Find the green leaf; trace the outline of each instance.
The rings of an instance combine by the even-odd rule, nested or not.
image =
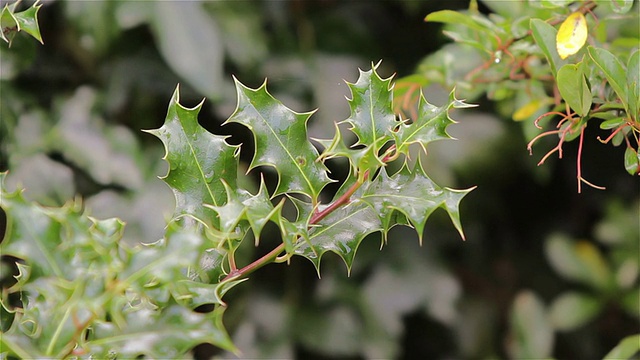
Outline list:
[[[625,168],[630,175],[637,175],[640,171],[640,154],[636,150],[631,147],[627,147],[625,151],[624,158],[624,162]]]
[[[412,171],[405,166],[401,171],[390,177],[384,169],[373,182],[364,191],[361,198],[372,207],[383,225],[385,233],[395,224],[393,216],[395,211],[402,213],[416,230],[421,242],[422,240],[422,233],[427,220],[433,211],[440,207],[446,210],[459,234],[464,239],[459,212],[459,204],[463,197],[473,189],[457,190],[438,187],[424,172],[419,160]]]
[[[10,8],[9,5],[5,5],[0,14],[0,27],[2,31],[0,38],[9,43],[10,47],[13,38],[17,32],[22,30],[33,37],[41,43],[43,42],[39,29],[39,25],[37,19],[37,14],[42,4],[40,4],[36,1],[29,9],[16,13],[15,8],[20,1],[15,1]],[[9,37],[5,36],[9,33]]]
[[[449,101],[447,105],[440,107],[436,107],[428,102],[421,92],[418,107],[418,118],[409,124],[401,124],[398,129],[393,135],[396,143],[396,148],[398,152],[408,154],[410,144],[418,144],[426,154],[426,146],[431,142],[443,139],[451,139],[451,137],[446,131],[447,127],[455,122],[449,116],[449,110],[452,108],[468,108],[476,106],[468,104],[455,98],[454,92],[450,92]]]
[[[44,44],[42,37],[40,33],[37,17],[38,12],[42,4],[35,2],[31,7],[24,11],[18,13],[14,13],[15,20],[17,23],[20,30],[24,31],[33,37],[37,40],[42,44]]]
[[[539,297],[534,293],[530,291],[521,291],[515,298],[512,306],[510,318],[512,340],[509,344],[508,350],[510,358],[519,359],[539,359],[548,358],[552,353],[554,340],[552,327],[547,318],[547,313],[544,305]]]
[[[613,282],[611,271],[602,254],[592,243],[585,241],[575,242],[561,235],[554,235],[547,240],[545,244],[545,250],[548,260],[555,271],[568,280],[577,281],[591,286],[597,289],[605,290],[609,289]]]
[[[235,79],[238,99],[238,103],[235,111],[225,123],[234,122],[242,124],[252,131],[255,141],[255,153],[251,162],[250,169],[260,166],[270,166],[275,168],[279,175],[278,184],[272,196],[287,193],[298,193],[308,195],[315,204],[322,188],[331,181],[327,174],[327,170],[323,163],[316,161],[319,155],[317,151],[309,141],[307,137],[307,122],[312,113],[298,113],[288,108],[269,94],[266,88],[266,80],[260,88],[250,89]]]
[[[629,115],[633,121],[640,121],[640,49],[633,52],[628,61],[627,70],[627,94],[628,96],[627,101],[630,113]]]
[[[566,7],[570,2],[571,4],[571,0],[542,0],[541,3],[543,7],[549,8],[553,8]]]
[[[611,7],[612,10],[616,13],[620,14],[624,14],[630,11],[633,5],[634,0],[611,0],[609,3]]]
[[[621,298],[619,303],[624,310],[633,317],[640,318],[640,288],[636,286],[629,291]]]
[[[535,98],[530,101],[519,108],[513,113],[512,117],[514,121],[523,121],[531,118],[535,115],[536,117],[547,108],[551,104],[553,103],[553,99],[549,98]]]
[[[335,131],[334,138],[330,140],[320,139],[314,139],[325,148],[319,159],[323,161],[329,159],[339,157],[345,157],[349,159],[353,175],[359,174],[372,173],[384,165],[379,157],[378,153],[382,143],[387,141],[386,137],[378,138],[378,143],[360,148],[355,148],[347,146],[343,138],[340,128],[335,123]]]
[[[465,33],[459,33],[455,31],[447,30],[443,30],[443,34],[450,38],[457,43],[468,45],[481,51],[487,53],[491,53],[486,43],[480,40],[487,40],[487,38],[482,39],[478,40],[471,38]],[[469,29],[463,29],[468,30]]]
[[[354,200],[347,205],[336,210],[320,221],[317,226],[310,228],[308,241],[302,240],[296,245],[295,254],[305,257],[313,263],[320,275],[320,264],[322,256],[329,251],[336,253],[342,258],[350,272],[355,254],[360,244],[366,235],[382,230],[378,214],[372,208],[362,201]]]
[[[557,31],[554,27],[539,19],[531,19],[530,24],[534,40],[540,48],[545,56],[551,68],[551,71],[555,79],[557,72],[567,61],[560,58],[556,49],[556,41]]]
[[[355,145],[364,145],[366,150],[361,154],[360,158],[365,160],[366,167],[377,166],[376,161],[371,158],[378,156],[378,152],[387,142],[391,140],[394,128],[398,125],[393,110],[393,93],[391,87],[391,78],[383,79],[376,72],[377,64],[370,70],[365,72],[361,70],[357,83],[347,83],[353,96],[349,101],[351,113],[349,118],[343,121],[351,126],[350,130],[356,135],[358,140]]]
[[[628,112],[626,84],[627,74],[622,64],[618,58],[610,52],[602,48],[596,48],[592,46],[588,46],[588,52],[591,58],[599,69],[602,71],[610,85],[623,103]]]
[[[561,67],[557,74],[557,83],[558,89],[562,97],[565,101],[579,116],[583,117],[587,115],[590,109],[592,102],[592,95],[582,70],[581,63],[576,64],[567,64]]]
[[[223,205],[227,198],[227,194],[224,183],[231,187],[235,188],[237,179],[237,159],[236,154],[237,148],[226,143],[225,137],[211,134],[198,124],[197,116],[201,108],[202,103],[191,109],[182,106],[179,102],[179,88],[176,88],[170,103],[165,123],[158,129],[146,131],[156,136],[163,142],[166,152],[164,159],[169,163],[169,172],[162,178],[172,189],[176,199],[176,205],[173,217],[192,216],[207,224],[214,224],[215,212],[204,207],[203,203],[217,206]]]
[[[49,207],[42,207],[26,202],[20,190],[8,194],[4,188],[4,179],[6,174],[2,174],[0,178],[1,190],[0,205],[6,212],[8,216],[8,231],[4,240],[0,245],[0,252],[4,255],[9,255],[26,260],[28,265],[32,268],[33,277],[48,275],[68,280],[73,280],[84,275],[78,271],[90,265],[96,266],[95,259],[76,258],[75,263],[78,268],[69,266],[69,259],[73,259],[77,255],[99,250],[107,254],[115,248],[117,239],[122,235],[123,223],[118,220],[113,220],[109,231],[114,233],[105,239],[94,232],[103,229],[103,225],[90,232],[96,224],[102,224],[83,215],[81,202],[70,202],[59,208]],[[107,261],[101,257],[102,261]]]
[[[196,232],[170,224],[165,239],[132,250],[120,243],[125,225],[119,219],[97,220],[83,214],[81,204],[73,201],[60,208],[43,207],[26,202],[20,190],[8,194],[4,185],[5,173],[0,175],[0,205],[7,215],[8,230],[0,246],[0,253],[23,259],[17,283],[2,293],[2,306],[9,304],[7,296],[17,293],[21,296],[21,307],[2,339],[3,350],[24,358],[64,358],[74,349],[100,359],[116,349],[102,345],[117,343],[124,355],[133,347],[141,354],[170,358],[201,342],[208,342],[226,349],[234,349],[224,329],[221,318],[223,309],[219,296],[211,298],[208,303],[216,304],[216,310],[210,314],[197,314],[183,307],[167,308],[173,301],[172,294],[188,306],[194,305],[184,299],[203,301],[200,286],[185,286],[181,281],[190,279],[188,269],[196,268],[206,249],[213,246]],[[146,338],[152,346],[136,346],[129,342],[136,334]],[[226,290],[238,282],[224,285]],[[182,332],[189,333],[189,339],[185,339]],[[100,332],[107,327],[109,332]]]
[[[603,359],[610,360],[633,359],[637,356],[640,351],[640,334],[637,334],[628,336],[623,339],[609,352],[605,355]]]
[[[206,313],[197,313],[180,306],[175,305],[160,309],[154,309],[142,308],[126,313],[126,322],[127,326],[120,328],[109,322],[97,323],[87,342],[87,347],[95,358],[135,358],[142,355],[146,357],[167,359],[180,357],[196,345],[203,343],[210,343],[231,351],[237,351],[230,341],[227,334],[223,331],[222,316],[225,308],[218,308],[212,312]]]
[[[626,123],[626,119],[622,117],[616,117],[611,119],[604,121],[600,124],[600,128],[606,130],[614,129],[619,127],[625,124]]]
[[[550,318],[554,328],[563,331],[570,331],[578,328],[584,325],[595,317],[599,313],[602,308],[602,302],[590,295],[571,291],[562,294],[552,302],[550,309]]]
[[[474,16],[451,10],[441,10],[429,14],[425,17],[425,21],[464,25],[474,30],[485,34],[486,35],[493,35],[496,33],[501,33],[504,31],[494,24],[492,22],[478,16]]]
[[[274,207],[271,201],[264,181],[261,181],[260,187],[258,192],[255,196],[243,189],[233,189],[225,184],[228,196],[227,201],[224,206],[216,206],[205,204],[205,206],[209,207],[216,211],[220,220],[220,229],[225,237],[233,237],[235,232],[238,230],[238,226],[242,220],[247,220],[254,234],[257,246],[262,229],[268,221],[272,221],[276,222],[281,216],[280,212],[282,208],[283,202]]]
[[[149,244],[143,244],[130,251],[127,266],[119,272],[118,279],[124,283],[139,288],[159,284],[164,287],[176,279],[185,277],[184,270],[196,265],[201,255],[211,244],[205,243],[203,238],[194,232],[187,230],[181,230],[175,223],[169,223],[165,238]]]

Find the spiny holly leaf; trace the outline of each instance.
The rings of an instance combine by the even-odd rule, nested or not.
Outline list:
[[[197,267],[203,255],[210,244],[197,232],[170,223],[164,239],[132,250],[127,265],[117,276],[117,283],[125,289],[126,302],[122,302],[124,296],[114,299],[110,304],[110,322],[103,318],[95,326],[96,330],[86,350],[99,354],[107,351],[126,358],[144,355],[156,358],[172,358],[203,342],[207,342],[228,350],[235,350],[222,323],[223,304],[217,296],[210,297],[206,303],[216,305],[214,312],[207,314],[193,313],[192,308],[206,302],[202,295],[211,293],[204,289],[216,288],[219,284],[197,284],[190,270]],[[145,346],[132,342],[134,338],[148,342]],[[175,301],[184,306],[175,306]],[[103,344],[112,344],[105,348]]]
[[[323,187],[331,181],[327,174],[327,169],[323,163],[316,161],[319,154],[307,138],[307,122],[312,113],[298,113],[288,108],[269,94],[266,88],[266,81],[258,89],[250,89],[234,79],[236,84],[238,103],[235,111],[225,123],[234,122],[242,124],[252,131],[255,141],[255,153],[250,165],[250,169],[260,166],[273,166],[279,174],[279,181],[273,196],[286,193],[300,193],[309,196],[314,203]]]
[[[187,215],[193,216],[210,225],[216,214],[203,206],[204,203],[219,206],[225,203],[227,196],[222,180],[232,188],[236,188],[237,172],[237,160],[236,153],[237,147],[230,145],[225,141],[225,137],[212,134],[198,124],[197,116],[201,108],[202,103],[191,109],[186,108],[179,103],[179,88],[176,88],[169,106],[165,122],[161,128],[146,131],[156,136],[163,142],[166,150],[165,159],[169,164],[170,169],[167,175],[162,178],[171,188],[176,198],[175,218]]]
[[[112,323],[106,322],[96,324],[86,347],[92,354],[94,358],[118,358],[133,359],[141,356],[159,359],[179,358],[196,345],[203,343],[210,343],[231,351],[237,351],[223,330],[222,317],[225,308],[219,308],[209,313],[197,313],[180,306],[174,305],[161,309],[153,309],[143,308],[127,313],[125,318],[127,326],[123,328],[119,328]]]
[[[391,78],[383,79],[376,73],[377,64],[370,70],[365,72],[361,70],[359,78],[356,83],[347,83],[352,93],[352,97],[349,101],[351,112],[350,117],[343,121],[351,125],[351,130],[357,136],[358,140],[357,145],[369,146],[373,144],[377,144],[381,147],[392,138],[393,130],[398,124],[393,111],[393,95],[391,83]]]
[[[171,358],[200,342],[208,342],[220,347],[234,350],[221,321],[222,312],[218,295],[209,301],[217,306],[212,314],[199,314],[192,311],[193,304],[183,300],[189,298],[203,300],[198,286],[184,286],[181,281],[194,281],[187,269],[197,266],[209,245],[199,233],[170,223],[165,238],[156,243],[131,249],[120,243],[125,223],[117,219],[96,220],[83,213],[81,204],[74,202],[59,208],[43,207],[26,202],[20,190],[9,194],[4,187],[5,174],[0,173],[0,205],[7,214],[8,229],[0,247],[1,254],[16,256],[25,262],[17,267],[20,272],[16,284],[2,292],[2,306],[16,314],[11,323],[6,325],[7,331],[0,339],[3,351],[21,358],[66,358],[73,351],[92,357],[103,358],[114,349],[111,344],[119,346],[118,354],[140,353],[156,357]],[[11,308],[8,295],[21,294],[21,310]],[[146,340],[145,346],[137,347],[129,339],[137,334],[136,341]],[[183,303],[185,307],[168,307],[177,302]],[[225,292],[238,282],[224,285]],[[145,319],[158,323],[149,327]]]
[[[170,223],[165,234],[165,238],[149,244],[144,244],[129,251],[128,265],[119,272],[118,279],[124,283],[141,288],[150,284],[168,284],[173,280],[185,277],[184,270],[197,264],[201,255],[210,245],[200,236],[194,232],[187,230],[181,230],[175,223]]]
[[[459,213],[459,204],[463,197],[473,189],[457,190],[438,187],[424,172],[419,160],[412,171],[405,166],[401,171],[390,177],[384,169],[375,180],[367,187],[362,196],[362,200],[370,205],[384,226],[384,232],[388,231],[395,223],[392,218],[395,211],[402,213],[416,230],[421,242],[423,231],[426,221],[433,211],[440,207],[446,210],[460,235],[464,239]]]
[[[33,37],[41,43],[43,43],[37,19],[37,14],[42,4],[39,4],[37,0],[30,8],[20,12],[15,13],[15,8],[20,1],[16,1],[10,6],[6,4],[0,13],[0,27],[2,31],[0,38],[7,42],[11,45],[12,39],[18,31],[24,31]],[[10,34],[8,39],[5,34]]]
[[[117,219],[97,220],[84,215],[80,202],[71,202],[59,208],[43,207],[27,202],[22,195],[22,191],[7,193],[4,184],[5,174],[0,174],[0,205],[7,215],[8,225],[5,237],[0,246],[0,254],[18,257],[25,262],[18,267],[20,272],[17,283],[2,293],[2,305],[10,310],[8,296],[15,293],[20,294],[22,305],[9,329],[3,336],[2,350],[23,358],[61,358],[73,349],[79,326],[88,326],[89,319],[103,313],[103,300],[100,295],[105,293],[107,284],[122,267],[123,263],[118,250],[125,224]]]
[[[349,272],[352,266],[353,260],[358,247],[366,235],[382,230],[382,225],[378,216],[373,209],[365,203],[356,200],[343,207],[339,208],[317,223],[317,226],[311,228],[307,241],[299,241],[295,249],[295,254],[309,259],[315,266],[319,275],[321,258],[326,252],[330,251],[339,255],[345,263]]]
[[[348,158],[351,166],[352,174],[363,174],[367,172],[372,173],[379,168],[385,165],[379,157],[378,152],[383,142],[387,141],[386,137],[378,139],[378,143],[368,146],[359,148],[355,148],[347,146],[343,138],[340,128],[335,123],[335,133],[334,138],[330,140],[320,139],[314,139],[325,148],[320,156],[319,160],[323,161],[331,158],[342,157]]]
[[[280,227],[282,239],[285,246],[285,250],[287,254],[295,254],[295,246],[302,241],[309,242],[309,230],[311,226],[310,220],[316,208],[313,204],[291,196],[287,196],[296,209],[297,212],[296,221],[290,221],[284,217],[278,218],[278,226]]]
[[[8,224],[5,239],[0,245],[0,253],[17,257],[25,260],[30,269],[32,280],[41,275],[54,276],[68,280],[73,280],[84,276],[88,270],[103,271],[119,266],[117,259],[118,242],[123,234],[124,223],[118,219],[96,220],[83,214],[82,204],[78,201],[70,202],[59,208],[37,206],[26,201],[20,189],[10,193],[6,192],[4,181],[7,173],[0,173],[0,206],[8,214]]]
[[[449,113],[450,109],[455,108],[467,108],[476,106],[457,99],[455,97],[454,90],[449,94],[449,101],[445,106],[439,107],[432,105],[426,100],[421,91],[418,107],[418,113],[417,118],[409,124],[403,124],[399,126],[398,131],[394,133],[394,139],[396,143],[396,148],[398,152],[408,154],[410,144],[418,144],[426,154],[426,145],[434,141],[444,139],[451,139],[451,137],[446,131],[447,127],[455,122],[450,118]]]
[[[281,217],[280,213],[282,206],[282,202],[274,207],[271,201],[264,181],[261,181],[260,187],[258,192],[255,196],[243,189],[234,189],[225,184],[228,198],[226,203],[222,206],[204,205],[216,211],[220,220],[220,229],[226,237],[232,236],[237,230],[242,220],[246,220],[253,231],[257,245],[262,230],[268,221],[272,220],[276,220]]]

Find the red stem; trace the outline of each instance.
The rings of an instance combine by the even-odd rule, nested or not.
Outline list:
[[[363,177],[357,181],[342,195],[335,201],[321,211],[313,213],[309,222],[309,225],[317,224],[321,220],[341,206],[348,204],[351,197],[369,176],[369,169],[363,175]],[[285,244],[282,243],[268,253],[244,267],[240,269],[236,269],[232,268],[228,275],[222,280],[223,282],[229,280],[250,274],[261,267],[274,261],[285,248]],[[394,159],[395,151],[395,145],[392,145],[387,151],[384,157],[382,158],[382,162],[385,163]]]
[[[580,136],[579,143],[577,158],[577,169],[578,189],[578,193],[581,193],[581,185],[582,181],[581,170],[581,161],[583,144],[584,130],[585,127],[582,127]]]
[[[349,188],[346,193],[339,197],[336,201],[332,203],[323,210],[318,212],[315,212],[312,216],[309,223],[311,224],[315,224],[317,223],[329,214],[334,211],[341,206],[349,203],[351,197],[355,192],[363,183],[368,177],[370,171],[365,171],[362,182],[358,181]]]
[[[285,245],[286,244],[282,243],[271,251],[265,255],[244,267],[240,269],[233,270],[222,280],[223,282],[227,280],[249,274],[263,266],[272,262],[284,249]]]

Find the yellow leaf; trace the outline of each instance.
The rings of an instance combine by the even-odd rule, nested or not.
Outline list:
[[[536,113],[540,109],[547,105],[549,103],[548,99],[535,99],[524,105],[514,112],[512,117],[514,121],[522,121],[527,119]]]
[[[563,59],[578,52],[583,46],[586,43],[588,32],[585,16],[579,12],[575,12],[568,16],[561,25],[556,36],[556,46],[559,56]]]

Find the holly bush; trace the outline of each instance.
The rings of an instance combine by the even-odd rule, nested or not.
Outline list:
[[[1,326],[0,355],[10,358],[176,358],[180,357],[359,358],[505,357],[510,358],[633,358],[638,349],[638,207],[638,58],[637,3],[623,0],[604,3],[555,1],[450,3],[451,9],[411,2],[376,4],[345,4],[214,2],[64,2],[6,5],[0,18],[4,38],[11,46],[2,48],[0,154],[0,206],[3,211]],[[520,152],[550,145],[540,164],[568,147],[575,155],[579,197],[563,181],[570,172],[559,163],[540,169]],[[438,32],[433,23],[445,23],[444,33],[456,42],[433,47],[415,40],[417,28]],[[605,197],[584,189],[583,168],[608,186]],[[613,153],[592,146],[592,138],[615,145]],[[363,68],[354,82],[338,80],[355,73],[356,65]],[[609,166],[610,158],[624,158],[624,166]],[[387,44],[377,51],[375,45],[386,31]],[[441,141],[458,131],[461,141]],[[414,63],[427,51],[432,52],[413,70]],[[385,59],[370,65],[359,57]],[[24,36],[46,41],[42,47]],[[437,183],[457,183],[456,190]]]

